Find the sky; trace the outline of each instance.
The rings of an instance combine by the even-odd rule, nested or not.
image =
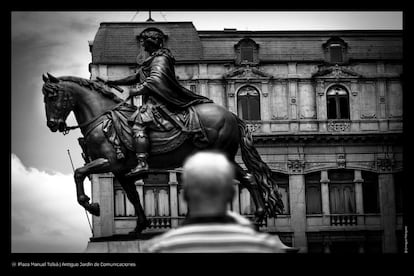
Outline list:
[[[93,40],[101,22],[141,22],[148,19],[148,11],[123,11],[121,12],[12,12],[11,17],[11,173],[12,208],[11,220],[12,234],[12,252],[83,252],[91,235],[85,212],[77,203],[73,173],[67,150],[70,152],[75,168],[84,165],[77,139],[81,134],[79,130],[74,130],[65,136],[60,133],[53,133],[47,128],[45,111],[41,89],[43,83],[41,75],[48,72],[56,76],[70,75],[89,79],[88,65],[91,61],[88,42]],[[402,12],[365,12],[361,11],[349,12],[285,12],[188,12],[152,11],[151,17],[156,21],[191,21],[197,30],[222,30],[226,27],[252,31],[269,30],[403,30]],[[67,125],[77,125],[72,113],[67,120]],[[86,193],[90,196],[90,183],[86,179],[85,184]]]

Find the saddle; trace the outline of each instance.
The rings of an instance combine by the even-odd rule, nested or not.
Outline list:
[[[154,155],[169,152],[181,146],[187,139],[191,139],[194,145],[201,148],[208,144],[208,140],[195,108],[192,106],[187,109],[177,114],[169,113],[164,109],[160,109],[161,119],[158,115],[157,121],[163,124],[150,124],[148,131],[150,143],[150,154]],[[123,150],[122,144],[124,148],[131,151],[135,151],[133,141],[133,133],[129,121],[133,113],[136,111],[137,107],[129,104],[124,104],[113,110],[107,114],[107,120],[103,121],[102,129],[109,142],[113,145],[116,151],[118,160],[124,158],[126,154]]]

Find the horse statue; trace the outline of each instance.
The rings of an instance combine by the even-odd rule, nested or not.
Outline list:
[[[47,125],[52,132],[60,131],[65,133],[76,127],[68,127],[65,121],[72,110],[83,136],[85,153],[89,159],[87,163],[74,171],[78,203],[93,215],[100,216],[99,204],[89,202],[90,198],[85,194],[83,183],[85,178],[91,174],[112,172],[121,185],[134,208],[137,216],[136,227],[131,233],[139,234],[149,226],[135,186],[135,181],[143,176],[129,177],[125,176],[137,163],[135,152],[128,145],[128,141],[121,132],[128,132],[128,128],[121,122],[137,108],[123,100],[110,91],[109,87],[100,82],[71,76],[55,77],[48,73],[43,75],[44,83],[42,89],[46,111]],[[236,178],[240,183],[241,187],[247,188],[253,199],[256,207],[255,218],[255,223],[260,223],[266,216],[274,217],[283,211],[283,203],[270,169],[262,160],[254,146],[252,136],[244,121],[218,104],[212,103],[204,103],[193,106],[204,128],[208,143],[196,145],[191,134],[180,136],[176,133],[176,138],[167,140],[176,143],[167,150],[151,152],[148,158],[148,164],[151,169],[172,169],[181,167],[184,161],[190,154],[200,150],[216,150],[224,152],[233,163],[236,170]],[[241,157],[248,171],[247,173],[234,159],[239,147],[241,151]],[[150,139],[160,138],[153,129],[150,133]]]

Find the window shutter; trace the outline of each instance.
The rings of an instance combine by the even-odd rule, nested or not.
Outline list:
[[[331,45],[330,48],[330,53],[331,63],[339,63],[343,62],[342,53],[342,47],[339,45]]]
[[[241,47],[241,59],[242,63],[244,61],[253,62],[253,47],[249,46],[243,46],[245,47]]]

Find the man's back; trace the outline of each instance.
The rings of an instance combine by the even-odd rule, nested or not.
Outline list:
[[[217,219],[205,218],[195,218],[178,228],[173,229],[148,242],[143,252],[163,253],[233,253],[284,253],[288,247],[281,243],[277,236],[273,236],[265,233],[259,233],[250,227],[238,224],[230,218]]]

